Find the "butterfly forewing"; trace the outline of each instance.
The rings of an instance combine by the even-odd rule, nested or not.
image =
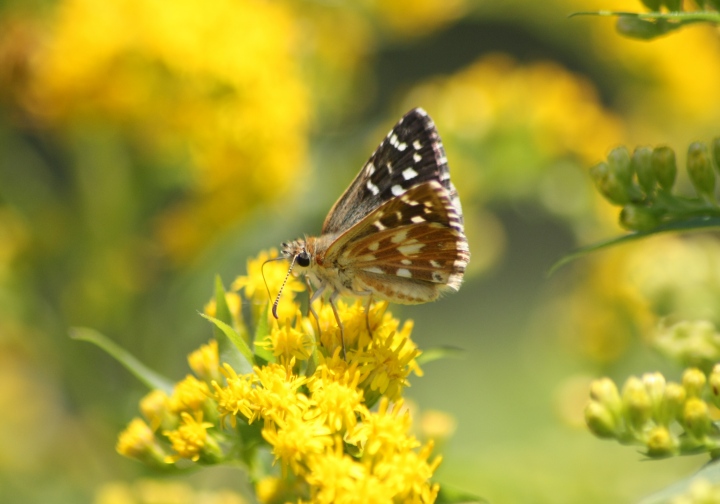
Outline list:
[[[457,208],[462,222],[462,216],[456,190],[451,183],[445,152],[438,133],[433,122],[424,110],[417,108],[407,113],[390,131],[364,166],[356,178],[335,204],[327,216],[322,229],[323,234],[343,232],[361,220],[371,212],[386,202],[403,194],[412,187],[433,180],[439,182],[448,192],[449,198]]]

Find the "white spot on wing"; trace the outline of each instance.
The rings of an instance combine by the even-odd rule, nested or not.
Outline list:
[[[366,174],[367,176],[371,176],[375,171],[376,170],[374,165],[371,163],[367,163],[366,168]]]
[[[373,225],[379,230],[377,231],[382,231],[386,229],[386,225],[385,227],[379,220],[373,223]]]
[[[400,268],[396,270],[396,275],[400,277],[411,278],[412,278],[412,276],[411,272],[407,269],[403,268]]]
[[[367,189],[374,195],[378,195],[379,193],[379,189],[376,185],[371,182],[373,181],[368,180],[366,184]]]
[[[409,259],[403,259],[399,262],[404,265],[411,265],[412,263],[413,262]]]
[[[405,193],[405,189],[403,189],[403,187],[399,185],[394,185],[391,187],[391,191],[394,196],[399,196]]]
[[[425,245],[422,243],[416,243],[412,244],[408,244],[397,247],[397,250],[403,255],[407,256],[411,256],[417,254]]]
[[[419,162],[422,160],[422,156],[419,154],[415,153],[414,155],[413,153],[413,158],[414,162],[418,163]]]
[[[420,140],[414,140],[412,145],[415,150],[420,150],[422,146],[422,144],[418,141]]]
[[[412,222],[418,224],[426,221],[425,220],[422,216],[414,216],[410,218]]]
[[[402,174],[404,179],[406,180],[410,180],[418,176],[418,173],[412,168],[410,167],[403,170]]]
[[[384,274],[384,271],[381,269],[377,267],[369,267],[367,268],[363,268],[364,271],[372,273],[380,274]]]
[[[407,230],[403,230],[403,231],[396,232],[391,238],[391,242],[394,243],[400,243],[407,240]]]
[[[400,151],[402,151],[406,150],[407,146],[407,143],[403,143],[398,143],[396,146],[396,148]]]
[[[371,251],[377,251],[379,247],[379,242],[372,242],[367,248]]]

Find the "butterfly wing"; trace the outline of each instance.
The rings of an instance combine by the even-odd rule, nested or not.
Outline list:
[[[381,205],[403,194],[412,187],[432,180],[436,181],[444,188],[462,224],[462,213],[457,192],[451,182],[445,152],[437,130],[432,120],[422,108],[415,108],[407,113],[390,131],[348,188],[332,208],[323,225],[322,234],[341,233],[356,224]]]
[[[439,181],[432,180],[407,189],[404,194],[386,202],[344,233],[337,237],[327,249],[324,260],[345,273],[356,282],[351,288],[356,292],[372,292],[382,298],[399,303],[414,303],[431,301],[447,288],[458,290],[469,259],[469,251],[463,229],[461,215],[453,202],[451,194]]]

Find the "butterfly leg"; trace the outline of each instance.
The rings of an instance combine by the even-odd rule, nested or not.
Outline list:
[[[343,359],[347,360],[345,344],[344,337],[344,328],[338,312],[335,303],[336,300],[340,293],[336,291],[330,296],[329,301],[331,306],[340,330],[342,348],[343,354]]]
[[[319,316],[313,307],[314,301],[321,296],[324,290],[325,286],[322,286],[313,292],[308,301],[308,309],[310,313],[312,313],[313,317],[315,318],[318,330],[318,342],[321,335],[321,330],[319,322]]]

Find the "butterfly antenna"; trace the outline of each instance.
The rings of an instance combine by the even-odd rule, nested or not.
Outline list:
[[[279,318],[277,314],[277,309],[280,299],[281,294],[285,286],[294,266],[297,256],[298,255],[293,255],[291,262],[290,267],[282,284],[275,300],[272,306],[272,313],[276,320]],[[269,298],[270,297],[269,288],[268,289]]]

